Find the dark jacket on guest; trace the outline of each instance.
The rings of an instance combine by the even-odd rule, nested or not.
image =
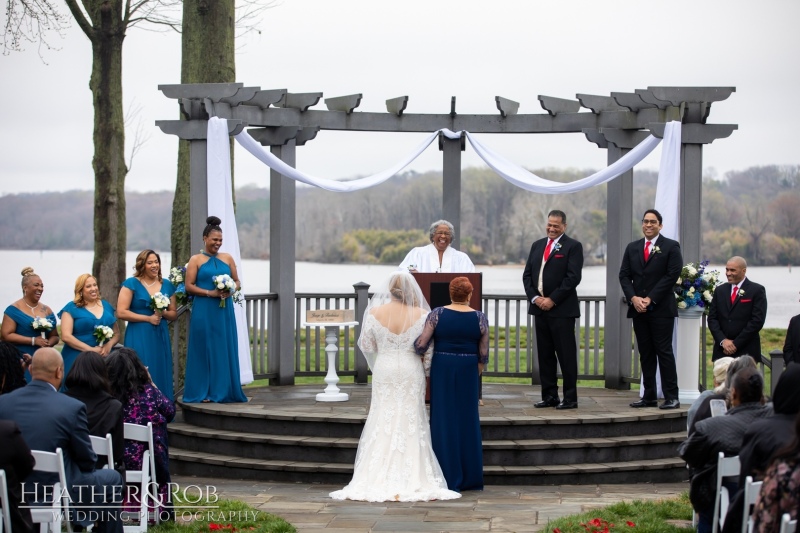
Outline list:
[[[697,423],[694,432],[679,447],[679,454],[691,468],[699,468],[716,463],[718,459],[718,453],[722,452],[727,456],[738,456],[741,450],[743,437],[747,429],[754,421],[770,415],[772,411],[771,407],[755,402],[742,404],[729,410],[724,416],[719,416],[706,419]]]
[[[88,421],[89,435],[103,437],[110,433],[112,437],[112,441],[115,469],[125,476],[124,454],[124,425],[122,403],[109,394],[103,391],[91,390],[78,386],[73,386],[65,394],[83,402],[86,406]],[[107,462],[106,457],[98,457],[96,468],[101,469]]]
[[[22,437],[21,430],[13,420],[0,420],[0,469],[5,470],[9,502],[2,502],[3,506],[8,506],[10,514],[12,531],[22,533],[32,533],[34,529],[30,509],[19,507],[22,500],[22,489],[21,484],[33,470],[35,462],[30,449]]]

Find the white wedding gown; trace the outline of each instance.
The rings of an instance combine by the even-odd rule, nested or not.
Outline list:
[[[360,343],[372,343],[378,354],[373,368],[372,391],[370,410],[359,442],[352,481],[341,490],[330,493],[330,497],[339,500],[349,499],[374,502],[393,501],[407,502],[454,499],[461,496],[458,492],[450,491],[431,446],[428,417],[424,402],[425,388],[425,376],[420,357],[414,352],[413,343],[423,330],[426,316],[422,316],[412,327],[398,335],[388,330],[368,312],[361,333]]]

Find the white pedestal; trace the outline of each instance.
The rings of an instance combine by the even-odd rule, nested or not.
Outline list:
[[[701,308],[698,312],[692,308],[689,310],[679,310],[677,333],[677,344],[676,361],[679,391],[679,400],[682,405],[689,406],[699,397],[699,373],[700,339],[701,320],[703,313]]]
[[[316,401],[323,402],[334,402],[349,401],[349,394],[341,392],[337,385],[339,380],[336,368],[336,356],[338,352],[338,339],[339,327],[350,327],[358,325],[358,322],[352,322],[328,323],[302,323],[302,327],[319,327],[324,326],[326,331],[326,345],[325,350],[327,358],[327,373],[324,379],[327,386],[323,392],[316,395]]]

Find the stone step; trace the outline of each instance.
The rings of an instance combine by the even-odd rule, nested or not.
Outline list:
[[[541,439],[483,440],[484,465],[517,465],[521,466],[649,460],[656,460],[677,455],[676,448],[685,438],[685,432],[583,439]],[[359,438],[343,438],[266,434],[221,430],[199,427],[185,423],[173,423],[169,425],[170,445],[189,451],[212,453],[227,456],[234,456],[258,460],[265,459],[292,461],[305,459],[312,455],[318,462],[331,463],[354,463]]]
[[[579,463],[564,465],[517,466],[484,466],[484,480],[487,485],[532,485],[638,483],[651,482],[675,482],[687,480],[688,474],[684,462],[677,457],[668,459],[598,463]],[[186,450],[170,446],[170,469],[173,474],[238,479],[252,479],[264,481],[345,484],[350,481],[353,471],[352,464],[245,458],[240,456],[224,455]]]

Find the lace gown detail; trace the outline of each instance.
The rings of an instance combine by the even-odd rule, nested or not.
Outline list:
[[[372,392],[370,410],[359,442],[352,481],[344,489],[330,493],[331,498],[341,500],[346,499],[376,502],[387,501],[428,501],[460,498],[460,494],[449,490],[431,445],[428,419],[424,402],[425,378],[420,358],[414,351],[414,341],[424,328],[425,316],[421,317],[412,327],[400,334],[393,334],[371,315],[367,314],[359,342],[365,351],[369,348],[378,353],[373,369]]]

